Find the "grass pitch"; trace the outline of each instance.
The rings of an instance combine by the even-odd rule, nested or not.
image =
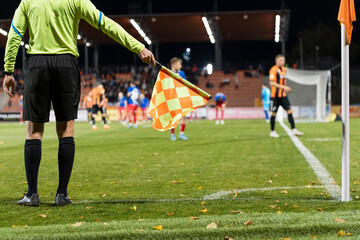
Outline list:
[[[39,192],[41,204],[37,209],[15,205],[16,201],[27,190],[23,158],[23,147],[25,139],[25,127],[14,123],[0,123],[0,239],[211,239],[222,239],[226,236],[233,239],[307,239],[315,237],[322,239],[338,238],[340,229],[358,238],[360,233],[359,206],[358,197],[359,193],[360,171],[358,163],[360,120],[351,119],[351,194],[353,201],[346,203],[334,201],[319,183],[314,172],[278,123],[277,130],[281,137],[277,139],[269,139],[269,125],[262,120],[227,120],[224,126],[216,126],[213,121],[188,122],[186,131],[189,141],[170,142],[169,132],[157,132],[148,125],[143,125],[136,129],[127,129],[114,121],[109,130],[92,131],[89,123],[76,123],[76,153],[74,167],[68,190],[74,204],[66,207],[53,206],[58,181],[57,164],[58,141],[56,137],[54,123],[46,124],[42,148],[43,152],[39,175]],[[300,140],[319,160],[341,187],[341,123],[325,123],[298,124],[297,128],[307,134]],[[212,222],[216,223],[217,229],[205,228]],[[251,220],[252,224],[245,227],[244,223]],[[152,228],[160,225],[162,230]],[[207,196],[214,197],[204,201]]]

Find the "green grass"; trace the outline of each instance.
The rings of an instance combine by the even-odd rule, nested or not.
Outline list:
[[[336,238],[339,230],[350,231],[355,237],[359,236],[358,201],[360,174],[357,159],[359,152],[357,145],[359,141],[360,120],[351,119],[351,185],[353,201],[346,203],[334,201],[319,184],[315,174],[281,127],[277,124],[277,132],[282,136],[278,139],[269,139],[269,126],[262,120],[230,120],[223,126],[216,126],[211,120],[188,124],[186,131],[189,141],[170,142],[169,132],[157,132],[148,126],[129,130],[117,123],[111,123],[111,130],[92,131],[89,123],[76,123],[76,152],[74,168],[68,190],[74,205],[63,207],[53,206],[58,179],[57,166],[57,154],[58,142],[53,123],[46,124],[43,146],[43,152],[39,175],[39,190],[41,205],[35,209],[16,205],[16,201],[27,189],[23,158],[23,148],[26,128],[15,123],[0,123],[0,238],[9,239],[116,239],[120,238],[165,239],[220,239],[228,236],[234,239],[277,239],[287,237],[294,239],[308,239],[313,236],[325,239]],[[307,134],[300,139],[327,169],[337,182],[341,185],[341,123],[327,123],[298,124],[297,128]],[[219,199],[202,202],[205,195],[236,189],[267,188],[274,187],[281,189],[239,193],[234,199],[234,192]],[[218,229],[205,229],[210,222],[218,223]],[[317,188],[294,188],[310,185],[313,181]],[[249,227],[242,224],[250,219],[255,223]],[[163,231],[153,230],[155,225],[163,225]],[[77,222],[84,222],[79,228],[70,225]],[[334,217],[344,219],[345,223],[335,222]],[[283,193],[281,187],[294,187]],[[233,215],[231,211],[241,211],[244,213]],[[328,137],[332,141],[317,141]],[[199,220],[191,220],[190,216],[199,217]],[[199,212],[206,208],[206,213]]]

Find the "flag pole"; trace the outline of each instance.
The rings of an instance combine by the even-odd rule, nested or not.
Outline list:
[[[345,37],[345,25],[341,22],[341,61],[342,71],[341,75],[342,83],[342,201],[350,201],[350,185],[349,187],[350,179],[350,173],[349,150],[349,140],[350,142],[349,133],[349,45],[346,44]]]

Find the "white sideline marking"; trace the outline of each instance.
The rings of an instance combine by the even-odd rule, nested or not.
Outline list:
[[[326,169],[319,161],[303,144],[298,138],[299,137],[293,136],[293,135],[291,131],[284,123],[280,122],[280,124],[287,133],[295,145],[305,158],[306,160],[313,169],[318,179],[322,185],[324,185],[328,192],[335,200],[340,201],[341,199],[341,188],[337,185],[335,181],[330,175]]]
[[[315,188],[326,188],[326,186],[303,186],[299,187],[277,187],[261,188],[257,188],[239,189],[235,189],[226,191],[222,190],[218,192],[213,194],[206,195],[202,198],[205,200],[214,200],[221,199],[223,195],[224,196],[234,193],[238,192],[238,194],[241,193],[255,191],[270,191],[277,190],[292,189],[296,189]]]

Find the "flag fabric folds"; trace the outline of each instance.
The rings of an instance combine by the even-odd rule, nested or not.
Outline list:
[[[341,2],[338,15],[338,21],[339,21],[345,25],[346,31],[345,36],[345,40],[347,45],[350,45],[351,41],[353,26],[352,24],[355,20],[356,22],[356,16],[354,4],[354,0],[341,0]]]
[[[153,129],[160,131],[165,131],[176,127],[181,118],[195,109],[205,105],[211,97],[209,94],[184,79],[177,74],[162,66],[157,78],[153,91],[148,112],[153,119]]]

